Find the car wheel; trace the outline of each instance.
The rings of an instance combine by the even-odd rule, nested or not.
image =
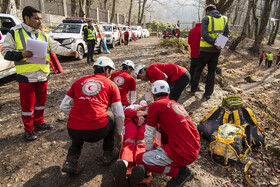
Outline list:
[[[101,40],[98,51],[99,54],[103,53],[104,49],[104,45],[102,41]]]
[[[120,38],[118,42],[118,45],[121,45],[122,41],[122,38]]]
[[[84,54],[84,49],[82,45],[78,45],[77,48],[78,55],[77,59],[81,60],[82,58],[83,60]]]
[[[115,40],[113,39],[112,41],[111,48],[114,48],[115,46]]]

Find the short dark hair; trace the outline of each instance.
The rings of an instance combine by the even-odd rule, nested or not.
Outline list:
[[[111,70],[113,69],[109,66],[104,67],[104,68],[101,66],[94,66],[94,73],[103,73],[109,68]]]
[[[126,70],[133,69],[131,66],[127,66],[126,64],[122,64],[122,70]]]
[[[168,93],[162,92],[161,93],[157,93],[156,96],[157,97],[168,96]]]
[[[22,17],[25,23],[25,21],[24,17],[26,16],[30,18],[31,17],[33,16],[33,13],[42,13],[40,11],[30,6],[26,6],[23,10],[22,13]]]
[[[207,5],[205,10],[211,12],[209,11],[216,10],[216,6],[212,4],[208,4],[210,5]]]

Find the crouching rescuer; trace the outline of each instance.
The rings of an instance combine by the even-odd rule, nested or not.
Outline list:
[[[145,127],[145,145],[147,152],[137,155],[136,160],[136,164],[144,166],[147,171],[158,173],[163,173],[173,178],[167,182],[167,186],[182,186],[184,183],[192,178],[192,174],[190,170],[186,165],[188,165],[195,161],[200,151],[200,136],[188,114],[183,106],[173,100],[169,99],[170,88],[167,82],[163,80],[154,81],[152,88],[153,98],[156,101],[149,105],[147,123]],[[157,145],[157,148],[153,150],[154,144],[154,139]]]
[[[124,114],[119,90],[116,84],[109,79],[112,72],[115,68],[113,61],[109,58],[105,57],[99,57],[94,64],[94,75],[81,78],[75,82],[67,93],[61,104],[60,108],[64,113],[69,114],[67,125],[68,133],[72,141],[72,143],[68,151],[67,158],[63,166],[62,171],[73,174],[77,174],[82,170],[82,166],[78,162],[84,142],[96,142],[104,138],[103,147],[103,164],[108,165],[116,158],[118,157],[118,151],[114,151],[115,137],[116,137],[120,146],[122,143],[122,131],[124,123]],[[107,111],[110,106],[113,112]]]

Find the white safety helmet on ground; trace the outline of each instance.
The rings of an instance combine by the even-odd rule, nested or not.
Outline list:
[[[138,65],[135,69],[134,71],[136,76],[138,76],[139,73],[141,69],[142,69],[146,66],[144,65]]]
[[[133,61],[130,60],[126,60],[121,64],[126,65],[133,68],[134,70],[135,66],[134,64]]]
[[[114,62],[109,58],[104,56],[102,56],[98,58],[97,59],[94,63],[93,65],[94,67],[97,66],[105,67],[108,66],[112,68],[112,69],[116,69],[115,68]]]
[[[164,93],[170,93],[170,89],[168,83],[166,81],[162,80],[158,80],[153,83],[152,90],[151,90],[153,94]]]

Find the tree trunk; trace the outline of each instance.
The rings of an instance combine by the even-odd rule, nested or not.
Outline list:
[[[276,29],[273,36],[272,35],[272,40],[271,44],[273,45],[275,42],[276,37],[279,30],[280,23],[279,19],[276,24]]]
[[[258,0],[254,0],[253,5],[253,9],[252,10],[253,16],[255,23],[255,28],[254,32],[255,38],[256,38],[258,34],[259,22],[259,18],[258,20],[256,12]]]
[[[112,11],[111,15],[110,22],[113,22],[115,14],[115,8],[116,0],[113,0]]]
[[[107,6],[107,0],[104,0],[104,10],[106,10]]]
[[[131,13],[133,4],[133,0],[130,0],[130,4],[128,16],[128,24],[130,27],[131,21]]]
[[[79,17],[85,17],[86,13],[85,14],[86,0],[79,0]]]
[[[254,54],[258,54],[259,52],[260,46],[265,34],[268,21],[270,17],[271,8],[273,1],[274,0],[266,0],[264,6],[263,5],[263,10],[261,14],[261,21],[259,31],[257,37],[256,37],[252,47],[251,46],[250,51]]]
[[[141,25],[143,21],[144,11],[145,11],[145,7],[147,0],[143,0],[142,8],[140,18],[140,22],[137,24]]]
[[[278,1],[277,9],[275,12],[275,17],[276,21],[274,22],[273,23],[273,30],[272,28],[271,33],[269,37],[268,44],[269,45],[273,45],[276,38],[276,36],[278,32],[279,27],[280,11],[280,2]]]
[[[71,0],[71,15],[72,17],[76,17],[77,15],[77,7],[76,0]]]
[[[234,51],[236,50],[236,48],[240,42],[244,40],[245,39],[247,35],[246,32],[247,28],[250,18],[250,14],[252,6],[252,1],[254,0],[249,0],[248,5],[246,16],[243,26],[242,32],[239,37],[235,39],[232,43],[229,48],[230,49]]]
[[[217,9],[223,16],[226,12],[231,6],[235,0],[221,0],[217,3],[216,4],[216,0],[206,0],[206,4],[208,5],[210,4],[214,4],[217,8]]]
[[[236,4],[235,10],[235,14],[234,18],[232,22],[233,26],[235,25],[238,15],[240,8],[240,0],[238,0],[238,2]]]
[[[141,7],[141,0],[139,0],[138,3],[138,22],[137,20],[138,24],[140,21]]]

